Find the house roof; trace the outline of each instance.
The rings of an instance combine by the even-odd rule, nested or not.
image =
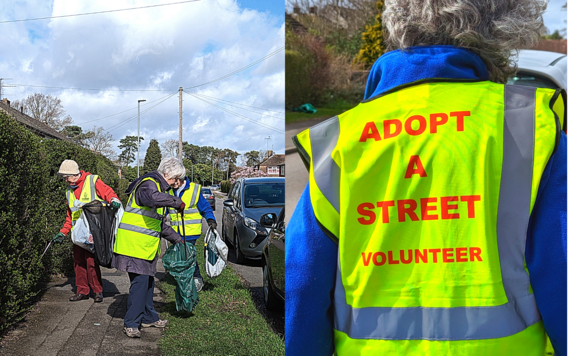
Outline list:
[[[0,110],[5,112],[12,117],[17,121],[23,124],[29,128],[32,132],[40,136],[49,138],[62,140],[72,142],[67,137],[45,124],[21,112],[17,109],[10,106],[8,101],[4,100],[0,101]]]
[[[285,16],[285,20],[286,24],[290,27],[292,31],[296,32],[298,34],[304,34],[308,33],[308,29],[298,21],[291,15],[286,13]]]
[[[274,155],[268,158],[259,164],[260,168],[262,166],[277,166],[285,164],[285,154],[274,154]]]

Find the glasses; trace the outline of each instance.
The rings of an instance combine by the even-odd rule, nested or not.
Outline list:
[[[62,179],[66,179],[66,178],[78,176],[80,174],[73,175],[75,174],[59,174],[59,175]]]

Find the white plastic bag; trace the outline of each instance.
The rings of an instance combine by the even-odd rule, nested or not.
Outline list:
[[[95,251],[92,234],[91,234],[88,222],[82,210],[80,210],[81,212],[79,217],[75,224],[71,233],[71,238],[73,243],[83,248],[92,253],[96,252]],[[79,200],[75,200],[74,207],[80,208],[83,204]]]
[[[214,278],[220,275],[227,264],[228,247],[222,240],[217,231],[209,228],[204,239],[204,251],[205,269],[207,274],[210,278]]]

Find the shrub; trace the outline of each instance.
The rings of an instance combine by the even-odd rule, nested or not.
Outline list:
[[[229,180],[225,180],[221,182],[221,192],[225,193],[229,193],[229,192],[231,185],[231,181]]]
[[[42,152],[40,139],[31,133],[0,110],[0,183],[2,187],[0,191],[0,268],[0,332],[9,325],[19,320],[28,306],[27,301],[36,295],[35,286],[44,272],[39,259],[49,235],[44,224],[43,211],[40,207],[44,201],[47,183],[46,155]]]
[[[62,160],[73,159],[79,164],[80,169],[99,175],[103,181],[117,191],[119,180],[114,166],[108,159],[70,142],[42,139],[34,135],[25,127],[0,110],[0,113],[0,196],[0,332],[19,320],[30,305],[30,301],[37,293],[37,284],[40,279],[54,273],[70,275],[73,271],[72,245],[69,240],[61,244],[53,244],[40,262],[40,257],[46,245],[62,226],[65,220],[67,206],[66,197],[67,184],[56,175]]]

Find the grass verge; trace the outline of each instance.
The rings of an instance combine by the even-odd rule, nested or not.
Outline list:
[[[196,245],[198,256],[198,260],[204,280],[205,285],[199,295],[199,304],[192,313],[177,313],[174,300],[175,280],[169,275],[160,282],[159,287],[166,295],[166,303],[162,308],[161,317],[168,319],[170,323],[158,344],[164,356],[178,355],[285,355],[284,341],[270,329],[262,315],[257,310],[247,289],[228,266],[221,275],[214,279],[208,278],[204,270],[203,247],[202,238]]]

